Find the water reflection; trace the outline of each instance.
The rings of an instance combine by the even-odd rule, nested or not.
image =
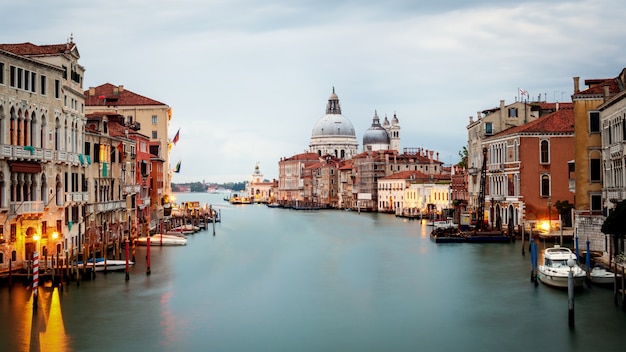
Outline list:
[[[16,341],[21,341],[21,346],[18,346],[19,350],[28,351],[70,351],[69,338],[66,333],[64,325],[59,292],[57,287],[40,287],[39,290],[38,306],[36,310],[33,309],[34,298],[28,289],[27,295],[23,295],[11,296],[17,299],[11,303],[22,308],[23,319],[21,319],[22,327],[15,332],[22,336],[15,336]]]

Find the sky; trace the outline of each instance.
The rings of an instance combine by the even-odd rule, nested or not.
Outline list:
[[[219,183],[248,181],[257,163],[266,180],[278,178],[278,161],[308,150],[312,129],[324,112],[333,87],[340,100],[343,115],[353,123],[361,152],[363,134],[370,127],[375,111],[382,120],[397,115],[401,128],[401,148],[422,148],[439,152],[440,160],[447,164],[459,162],[459,152],[466,144],[469,119],[480,111],[499,106],[500,99],[509,104],[520,98],[520,89],[526,90],[532,100],[571,102],[574,76],[581,77],[581,89],[585,79],[616,77],[626,65],[626,2],[622,0],[519,1],[499,0],[454,1],[390,0],[383,1],[271,0],[117,0],[105,1],[63,0],[4,1],[0,6],[0,43],[62,44],[72,37],[81,55],[79,63],[85,67],[84,89],[110,83],[171,106],[173,113],[168,138],[180,131],[180,141],[171,149],[170,167],[181,161],[181,169],[171,180],[176,183],[199,182]]]

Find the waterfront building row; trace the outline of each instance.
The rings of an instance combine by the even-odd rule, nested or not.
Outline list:
[[[622,146],[626,137],[624,130],[626,123],[626,103],[624,99],[625,69],[615,78],[585,80],[586,89],[580,89],[580,78],[575,76],[572,102],[553,102],[520,100],[508,105],[501,101],[499,107],[479,112],[475,120],[472,116],[468,125],[467,192],[469,209],[477,209],[483,160],[483,154],[486,159],[486,199],[494,205],[486,216],[493,216],[493,211],[502,218],[505,225],[536,227],[546,222],[551,230],[561,219],[566,227],[572,227],[576,235],[590,240],[591,249],[608,257],[625,250],[623,242],[617,242],[615,249],[600,228],[605,218],[617,204],[626,198],[626,176],[623,171],[624,155]]]
[[[80,56],[76,45],[71,37],[66,43],[53,45],[15,44],[0,44],[0,273],[27,267],[36,251],[44,258],[53,255],[68,257],[103,248],[117,241],[147,232],[156,219],[164,219],[163,201],[169,193],[168,158],[166,131],[158,139],[145,134],[136,116],[143,114],[149,99],[144,97],[131,109],[128,103],[124,104],[130,113],[120,108],[124,96],[122,87],[107,85],[85,91],[83,87],[85,69],[79,62]],[[165,128],[172,112],[167,105],[150,103],[165,112]]]

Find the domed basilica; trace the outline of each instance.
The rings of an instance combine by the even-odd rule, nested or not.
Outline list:
[[[342,115],[338,97],[333,87],[332,93],[329,98],[326,109],[326,114],[317,121],[313,129],[309,147],[310,152],[316,153],[320,156],[329,154],[342,159],[350,159],[358,154],[358,143],[353,125],[350,120]],[[363,137],[363,151],[391,150],[392,149],[399,151],[400,145],[400,127],[395,113],[391,125],[386,117],[383,125],[381,126],[377,113],[375,112],[372,125],[365,133]]]

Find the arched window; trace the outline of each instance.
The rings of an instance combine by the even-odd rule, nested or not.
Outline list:
[[[549,197],[550,195],[550,176],[548,175],[542,175],[541,178],[541,197]]]
[[[550,162],[549,157],[549,141],[547,140],[543,140],[541,141],[540,142],[540,163],[544,164],[548,164]]]

